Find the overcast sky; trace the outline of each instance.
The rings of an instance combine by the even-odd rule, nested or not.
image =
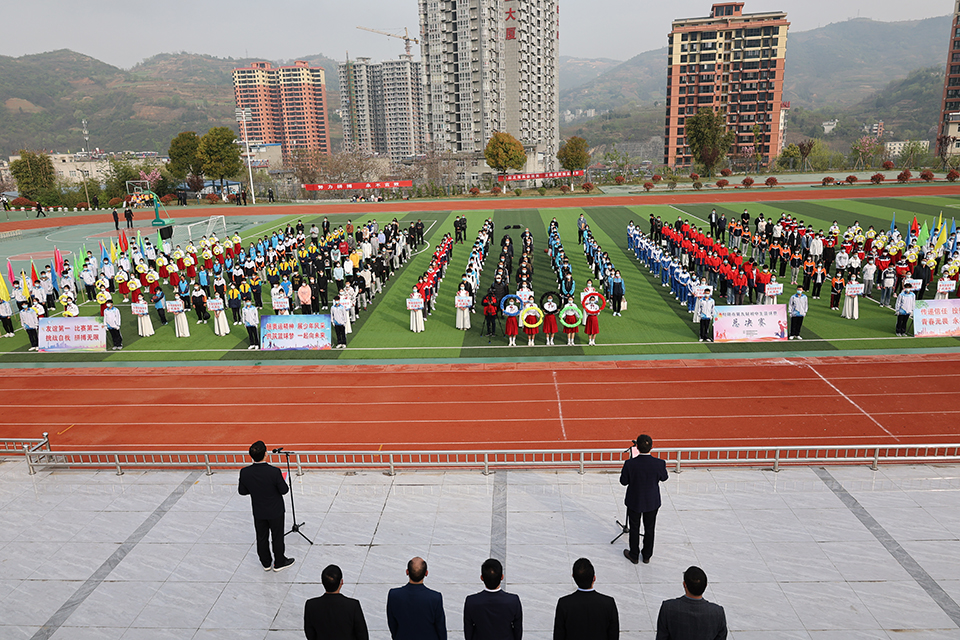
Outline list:
[[[341,61],[348,50],[352,57],[392,58],[403,53],[403,41],[357,30],[359,25],[400,33],[406,26],[413,35],[419,32],[417,0],[274,0],[166,0],[154,3],[108,0],[81,2],[74,0],[31,0],[6,3],[0,40],[0,54],[14,56],[68,48],[126,69],[157,53],[185,51],[225,57],[256,57],[271,60],[292,58],[320,53]],[[664,46],[672,19],[708,15],[712,0],[657,2],[646,0],[600,0],[588,2],[560,0],[561,55],[626,59],[644,51]],[[746,0],[745,12],[786,10],[794,31],[804,31],[857,16],[886,21],[913,20],[952,13],[952,0]]]

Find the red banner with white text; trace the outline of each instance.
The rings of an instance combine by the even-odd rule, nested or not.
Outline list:
[[[334,190],[371,189],[383,189],[409,187],[413,186],[412,180],[401,180],[397,181],[367,182],[338,183],[322,184],[306,184],[301,186],[306,190],[311,191]]]
[[[579,176],[583,176],[586,172],[582,170],[576,170],[574,171],[563,171],[536,173],[500,175],[498,177],[499,182],[511,181],[544,179],[563,178]]]

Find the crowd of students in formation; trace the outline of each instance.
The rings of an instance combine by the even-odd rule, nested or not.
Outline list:
[[[155,247],[148,238],[112,260],[105,254],[99,259],[88,251],[78,273],[68,260],[57,278],[47,266],[32,284],[14,280],[10,300],[0,300],[0,313],[5,337],[13,335],[12,317],[17,310],[33,351],[37,349],[39,318],[57,311],[58,303],[65,317],[80,315],[78,305],[84,296],[88,302],[98,304],[115,350],[122,348],[119,310],[114,306],[117,296],[124,302],[147,302],[146,311],[138,317],[138,332],[142,337],[154,334],[151,307],[162,325],[167,325],[167,295],[182,302],[184,311],[174,314],[176,336],[189,336],[188,312],[195,312],[197,324],[207,324],[212,318],[216,335],[230,334],[229,312],[234,326],[246,326],[251,349],[259,349],[259,314],[267,301],[274,315],[313,314],[329,308],[338,348],[344,348],[352,323],[423,240],[424,227],[421,220],[403,229],[396,219],[382,227],[374,220],[355,226],[349,219],[346,225],[332,228],[326,217],[319,228],[315,223],[308,231],[302,221],[252,241],[244,248],[239,235],[220,239],[214,235],[181,246],[164,239],[162,247]],[[212,315],[208,309],[212,298],[220,301]]]
[[[953,282],[953,290],[960,275],[960,258],[955,235],[936,230],[923,245],[914,233],[905,240],[893,224],[889,231],[878,231],[871,225],[865,231],[857,220],[842,232],[836,220],[825,233],[785,213],[776,221],[760,213],[754,220],[746,209],[739,219],[729,219],[713,210],[708,218],[709,232],[680,217],[672,225],[651,214],[647,234],[631,221],[627,228],[627,247],[695,318],[701,322],[701,341],[713,341],[705,329],[717,313],[713,295],[728,305],[777,304],[779,294],[768,291],[768,284],[796,286],[796,294],[789,297],[788,310],[791,320],[790,338],[798,340],[802,320],[809,308],[806,291],[814,301],[829,295],[829,309],[839,311],[842,318],[859,319],[859,297],[866,296],[895,311],[897,318],[896,335],[906,335],[906,321],[914,313],[915,301],[931,295],[939,299],[948,298],[950,292],[939,292],[939,282]],[[848,284],[863,284],[862,294],[849,293]]]
[[[604,284],[605,297],[588,281],[578,296],[570,264],[561,243],[557,220],[550,222],[546,251],[556,276],[558,290],[543,293],[537,301],[532,288],[533,276],[534,235],[527,227],[520,235],[520,250],[518,258],[512,236],[506,234],[501,238],[499,255],[491,283],[479,303],[484,315],[483,336],[495,337],[499,324],[510,346],[516,346],[517,337],[522,333],[528,338],[527,346],[534,346],[536,337],[543,332],[546,346],[552,346],[562,324],[568,345],[573,345],[582,325],[588,338],[588,345],[594,345],[599,331],[598,316],[608,298],[614,301],[615,315],[619,315],[625,292],[622,277],[586,229],[584,251],[588,263]],[[495,231],[493,220],[487,219],[480,228],[454,298],[457,330],[469,330],[472,326],[469,315],[476,312],[476,297]],[[453,243],[464,243],[466,232],[466,219],[458,216],[454,224],[456,237],[451,239],[448,233],[434,255],[431,268],[414,288],[410,299],[423,298],[423,310],[410,307],[410,329],[415,332],[423,331],[424,313],[430,315],[436,304],[436,282],[442,279]]]
[[[552,637],[556,640],[615,640],[620,637],[620,617],[616,599],[596,590],[597,573],[589,558],[579,558],[573,563],[572,574],[575,590],[558,598],[555,608]],[[407,583],[388,591],[385,610],[387,626],[392,640],[447,640],[448,632],[443,593],[425,586],[428,573],[427,561],[416,556],[407,562]],[[481,563],[479,579],[484,589],[466,596],[463,605],[462,629],[464,640],[521,640],[523,636],[523,606],[520,597],[503,589],[504,572],[502,563],[493,557]],[[657,619],[657,640],[726,640],[728,633],[724,608],[703,598],[709,580],[701,567],[691,566],[682,575],[683,596],[662,601]],[[345,576],[339,566],[331,563],[321,573],[322,595],[307,600],[304,605],[304,634],[307,639],[368,640],[369,632],[361,601],[341,594]]]

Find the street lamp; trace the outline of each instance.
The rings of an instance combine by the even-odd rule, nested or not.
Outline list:
[[[254,185],[252,175],[252,170],[249,141],[247,136],[246,123],[252,121],[252,113],[250,108],[238,108],[235,110],[237,121],[241,123],[243,137],[246,147],[246,159],[251,190],[252,202],[256,206],[256,198]]]

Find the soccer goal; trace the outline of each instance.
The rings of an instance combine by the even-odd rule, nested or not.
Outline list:
[[[215,215],[206,220],[177,226],[187,230],[190,241],[194,241],[194,233],[196,237],[198,239],[204,236],[209,237],[215,233],[221,233],[218,237],[222,239],[227,233],[224,215]]]

